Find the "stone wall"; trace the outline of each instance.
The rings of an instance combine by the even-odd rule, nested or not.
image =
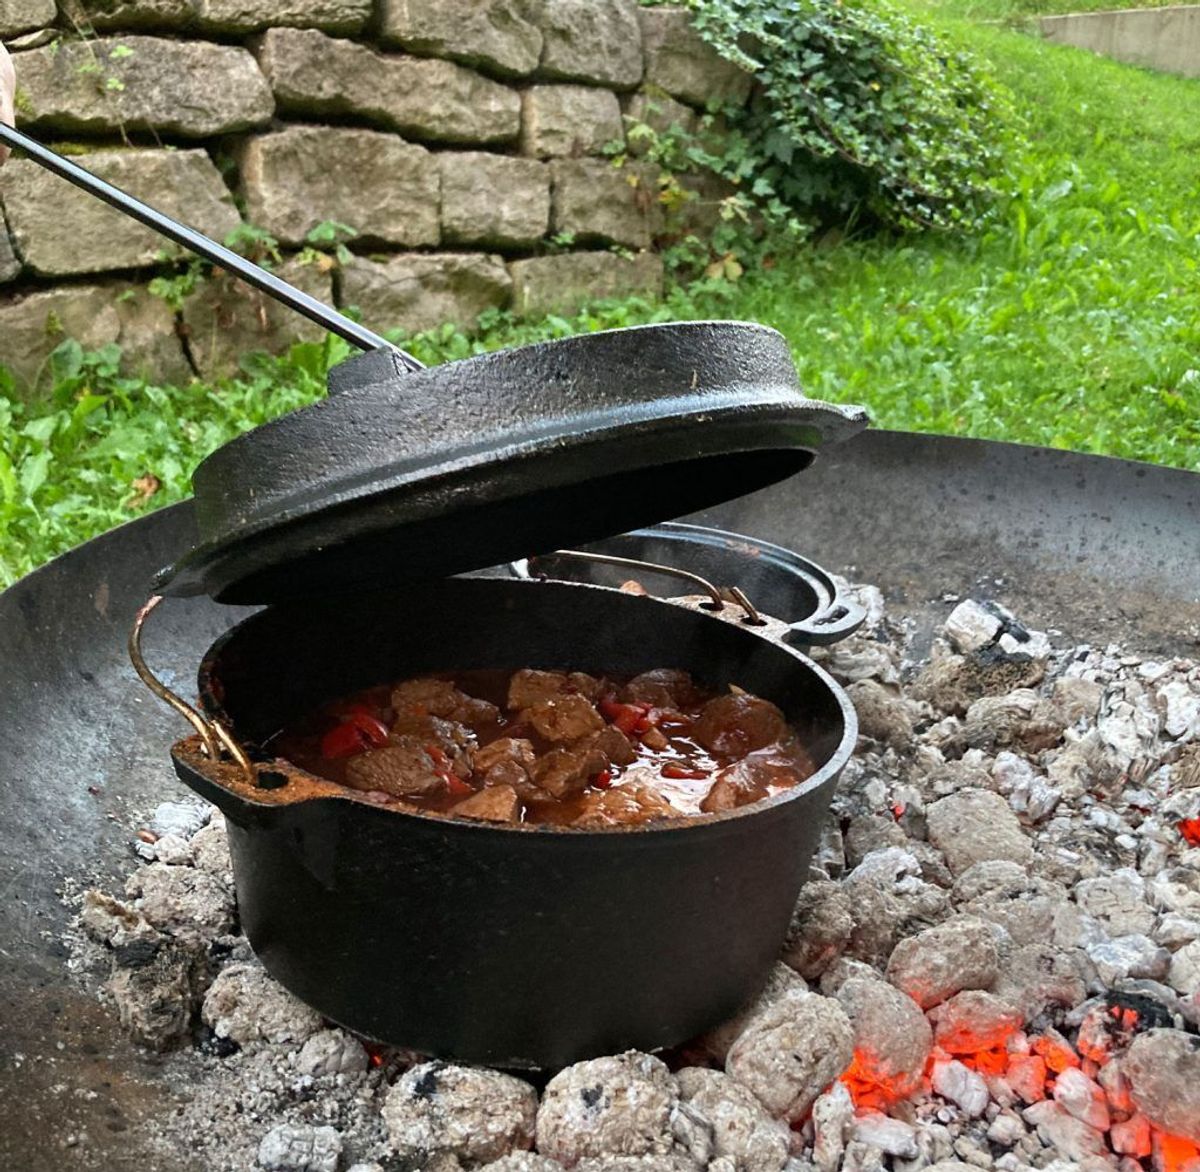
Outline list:
[[[683,8],[640,8],[636,0],[57,0],[0,0],[0,34],[16,60],[20,125],[101,175],[220,240],[246,221],[279,240],[284,274],[317,296],[358,310],[372,328],[420,330],[449,321],[468,326],[489,307],[510,307],[523,314],[570,311],[587,299],[660,292],[663,266],[654,249],[662,230],[656,170],[633,159],[618,170],[603,151],[623,139],[628,121],[690,125],[707,102],[747,99],[751,79],[718,58],[698,39]],[[19,157],[0,170],[0,358],[26,386],[36,385],[51,349],[70,333],[89,346],[119,342],[132,372],[162,380],[227,373],[249,349],[276,349],[312,331],[294,316],[220,275],[198,286],[177,311],[145,292],[148,277],[179,253],[139,226]],[[355,229],[344,265],[306,247],[313,228],[334,221]]]
[[[1098,53],[1126,63],[1190,77],[1200,77],[1200,5],[1183,5],[1170,7],[1081,13],[1041,18],[1041,31],[1047,39]]]

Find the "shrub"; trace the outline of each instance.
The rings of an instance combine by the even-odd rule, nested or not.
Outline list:
[[[748,107],[724,112],[730,134],[724,149],[710,161],[717,171],[744,184],[773,220],[813,208],[846,222],[866,213],[878,222],[901,228],[928,227],[946,229],[974,226],[1000,191],[1018,122],[1007,94],[971,55],[884,0],[691,0],[696,29],[721,55],[753,73],[759,84]]]

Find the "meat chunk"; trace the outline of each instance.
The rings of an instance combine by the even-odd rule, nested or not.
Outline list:
[[[770,795],[772,786],[781,788],[793,785],[798,781],[800,770],[795,763],[768,751],[752,754],[720,771],[713,785],[699,807],[705,813],[720,812],[740,807],[760,800]]]
[[[408,715],[429,715],[473,726],[494,723],[500,715],[496,705],[466,695],[451,682],[430,677],[401,682],[391,693],[391,703],[398,719]]]
[[[437,748],[447,756],[454,774],[465,779],[471,775],[472,764],[470,751],[476,743],[475,734],[466,725],[426,714],[410,711],[397,716],[389,736],[389,743],[397,744],[408,738],[419,740],[426,749]]]
[[[528,709],[526,717],[537,733],[547,741],[570,744],[605,728],[605,722],[593,705],[582,696],[564,693],[539,702]]]
[[[580,747],[575,749],[562,748],[553,750],[538,759],[532,772],[532,778],[541,788],[555,798],[560,799],[585,789],[590,779],[607,768],[609,763],[605,754],[598,749]]]
[[[535,751],[530,741],[521,738],[503,737],[477,749],[473,758],[474,766],[477,773],[486,774],[495,766],[503,762],[515,763],[527,772],[533,766],[535,759]]]
[[[586,743],[586,747],[597,749],[604,754],[610,764],[619,766],[630,765],[636,758],[636,752],[630,740],[619,728],[609,725],[590,737]]]
[[[678,813],[653,787],[637,782],[630,782],[613,788],[587,794],[581,802],[582,810],[572,824],[582,827],[597,827],[641,824],[655,819],[672,817]]]
[[[768,701],[748,695],[731,693],[713,700],[704,706],[692,727],[692,734],[696,741],[712,752],[724,755],[744,754],[780,742],[788,735],[788,727],[782,713],[776,706]]]
[[[453,814],[474,819],[507,823],[516,823],[520,821],[521,803],[519,795],[512,787],[501,785],[491,788],[486,788],[456,804],[452,809]]]
[[[531,669],[524,669],[514,673],[509,684],[507,705],[510,710],[519,711],[564,694],[576,694],[590,700],[598,699],[603,686],[601,681],[585,673],[579,672],[566,673]]]
[[[400,737],[392,745],[363,753],[349,760],[346,770],[346,784],[356,789],[367,791],[378,791],[394,796],[432,795],[445,789],[445,779],[436,772],[434,760],[420,739],[412,737]]]
[[[629,681],[621,691],[620,698],[627,703],[640,703],[660,708],[677,709],[690,705],[698,698],[699,692],[688,672],[674,669],[656,669],[640,674]]]

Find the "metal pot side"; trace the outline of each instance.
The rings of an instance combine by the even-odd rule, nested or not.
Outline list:
[[[847,697],[831,678],[799,653],[743,627],[652,598],[576,583],[457,579],[426,586],[260,612],[221,638],[201,665],[201,694],[207,708],[249,741],[262,741],[286,721],[324,700],[382,680],[453,668],[543,666],[627,672],[679,665],[713,686],[735,683],[777,702],[805,738],[820,768],[804,786],[744,810],[634,829],[581,830],[499,826],[387,810],[321,783],[297,800],[291,786],[253,790],[227,765],[212,765],[185,741],[172,752],[179,777],[227,813],[242,926],[265,966],[281,983],[332,1020],[376,1040],[443,1057],[510,1068],[556,1068],[590,1056],[630,1048],[653,1050],[683,1042],[726,1018],[757,993],[777,956],[839,774],[856,742],[856,721]],[[258,767],[269,783],[293,774],[269,762]]]

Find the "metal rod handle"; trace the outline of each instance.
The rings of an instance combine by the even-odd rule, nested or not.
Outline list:
[[[346,317],[320,301],[201,233],[176,221],[4,123],[0,123],[0,141],[23,151],[36,163],[162,235],[237,277],[334,334],[364,350],[392,349],[405,369],[412,371],[423,369],[423,364],[379,335]]]
[[[738,605],[745,613],[744,621],[752,625],[764,625],[764,621],[756,608],[740,587],[729,587],[724,591],[700,575],[679,567],[609,554],[575,550],[557,550],[545,556],[585,562],[592,562],[676,577],[694,584],[709,597],[710,602],[704,605],[709,609],[721,611],[728,601]],[[535,563],[539,558],[535,556],[513,564],[521,576],[533,576]]]
[[[153,595],[138,611],[128,639],[128,654],[136,673],[150,691],[190,723],[200,737],[206,755],[215,762],[220,756],[219,743],[239,765],[247,781],[253,784],[255,780],[254,768],[244,749],[220,722],[208,720],[195,708],[165,685],[152,671],[145,660],[141,645],[142,632],[149,615],[164,601],[161,595]]]

